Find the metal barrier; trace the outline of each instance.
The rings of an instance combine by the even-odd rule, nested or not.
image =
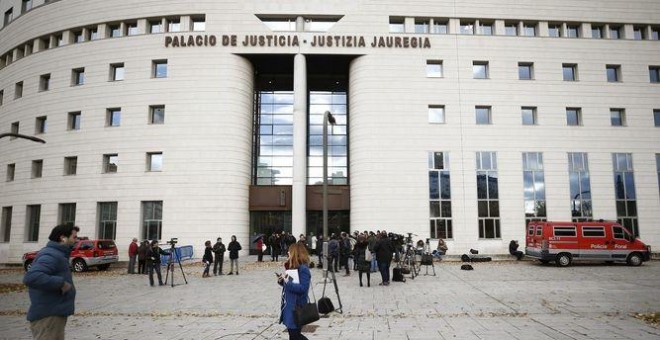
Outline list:
[[[174,262],[177,262],[177,259],[181,261],[190,260],[194,257],[194,250],[192,245],[185,245],[187,246],[175,247]],[[168,255],[161,255],[161,266],[167,266],[170,257],[169,253],[171,249],[163,249]]]

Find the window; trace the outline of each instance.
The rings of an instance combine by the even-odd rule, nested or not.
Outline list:
[[[78,68],[72,70],[72,85],[74,86],[83,85],[85,82],[85,68]]]
[[[489,106],[477,106],[475,108],[476,120],[476,124],[481,125],[487,125],[492,123],[491,111],[491,107]]]
[[[523,23],[523,27],[522,34],[524,36],[528,36],[532,37],[536,36],[536,24],[532,23]]]
[[[549,24],[548,29],[548,33],[550,37],[560,37],[561,27],[561,25],[557,24]]]
[[[98,237],[101,239],[110,239],[114,240],[116,238],[117,214],[118,202],[98,202]]]
[[[22,97],[23,95],[23,82],[21,81],[22,82],[17,82],[15,85],[15,90],[14,99],[18,99]]]
[[[77,159],[76,155],[71,157],[65,157],[64,160],[64,175],[76,175],[77,173]]]
[[[505,22],[505,35],[510,36],[517,36],[518,34],[518,23],[514,22]]]
[[[645,27],[638,26],[634,26],[633,29],[633,36],[634,40],[641,40],[645,39]]]
[[[124,63],[116,63],[110,65],[110,81],[119,81],[124,80]]]
[[[632,154],[628,153],[614,153],[612,156],[614,172],[614,183],[617,215],[617,219],[620,224],[632,232],[634,236],[639,236],[639,230],[636,200],[636,193],[632,158]]]
[[[582,120],[581,109],[579,108],[567,108],[566,110],[567,124],[569,126],[581,126],[582,124]]]
[[[98,28],[96,27],[92,27],[94,28],[90,28],[88,32],[89,32],[89,40],[95,40],[99,39]]]
[[[142,201],[142,219],[143,223],[142,228],[142,238],[150,240],[157,240],[161,238],[162,224],[162,217],[163,201]]]
[[[619,82],[621,77],[621,66],[619,65],[606,65],[606,69],[607,79],[608,82]]]
[[[21,13],[24,13],[32,9],[33,5],[33,0],[22,0],[22,9]]]
[[[113,38],[120,37],[122,36],[121,27],[119,24],[115,24],[113,25],[109,25],[108,28],[110,34],[109,37]]]
[[[59,204],[59,213],[58,224],[64,225],[75,226],[76,208],[76,203],[65,203],[63,204]]]
[[[545,188],[543,161],[543,154],[539,152],[525,152],[522,154],[523,168],[524,195],[525,225],[529,225],[531,221],[547,221],[546,209]]]
[[[165,106],[159,105],[157,106],[150,106],[149,111],[150,111],[149,116],[149,123],[152,124],[164,124],[165,112]]]
[[[180,25],[180,19],[176,18],[177,19],[169,19],[167,20],[168,24],[168,32],[179,32],[181,28]]]
[[[421,33],[423,34],[430,33],[430,20],[428,19],[415,19],[415,33]]]
[[[162,152],[149,152],[151,153],[147,153],[147,171],[153,172],[157,172],[162,171],[163,161],[163,156]]]
[[[79,31],[77,31],[73,32],[73,39],[74,43],[80,43],[84,42],[84,38],[83,31],[81,30]]]
[[[133,23],[128,23],[126,24],[127,34],[129,36],[137,35],[139,33],[138,29],[138,25],[137,22],[131,22]]]
[[[15,177],[15,163],[13,163],[7,165],[6,177],[6,181],[9,182],[14,181]]]
[[[566,81],[577,81],[577,64],[564,64],[562,65],[563,69],[563,80]]]
[[[121,108],[110,108],[106,110],[106,126],[109,127],[116,127],[120,126],[121,116]]]
[[[448,21],[445,19],[435,19],[433,22],[432,28],[432,32],[430,33],[437,34],[447,34],[448,32]]]
[[[4,99],[4,90],[0,90],[0,106],[3,105]]]
[[[476,79],[486,79],[489,77],[488,66],[488,62],[486,61],[473,61],[473,78]]]
[[[42,117],[37,117],[35,120],[35,134],[42,134],[46,133],[47,129],[47,117],[45,116],[40,116]]]
[[[20,123],[18,122],[14,122],[13,124],[12,122],[10,129],[11,133],[18,134],[19,132]],[[13,137],[12,135],[11,139],[15,139],[18,137]]]
[[[586,226],[582,228],[582,233],[583,237],[605,237],[605,228],[603,227],[586,227]]]
[[[7,26],[13,19],[13,8],[11,8],[5,12],[4,17],[4,25],[3,27]]]
[[[80,130],[81,126],[81,112],[69,112],[68,115],[68,120],[67,127],[68,125],[68,130]]]
[[[0,223],[0,236],[2,238],[1,242],[5,243],[10,242],[11,229],[12,217],[12,213],[13,207],[2,207],[2,213]]]
[[[653,111],[654,119],[654,123],[655,127],[660,127],[660,109],[654,109]]]
[[[49,90],[50,80],[51,77],[50,74],[45,74],[40,76],[39,89],[41,91],[47,91]]]
[[[621,37],[621,27],[619,26],[611,26],[609,27],[610,39],[620,39]]]
[[[35,179],[36,178],[41,178],[42,176],[43,162],[43,160],[34,160],[32,161],[31,174],[31,178]]]
[[[307,185],[318,185],[323,183],[323,146],[322,142],[323,120],[323,114],[326,110],[330,110],[335,118],[337,124],[328,129],[329,156],[328,161],[328,185],[348,185],[349,172],[348,159],[348,138],[347,133],[348,127],[347,92],[338,87],[337,91],[310,91],[309,100],[308,138],[307,179]],[[282,169],[278,170],[279,167],[273,167],[274,171],[281,171],[286,181],[291,181],[292,174],[288,168],[293,163],[284,163]],[[292,155],[292,150],[287,146],[291,143],[288,134],[291,133],[287,126],[281,144],[287,145],[284,155]],[[273,141],[273,156],[277,154],[279,136],[275,135]],[[278,124],[279,116],[273,116],[274,124]],[[279,180],[277,172],[272,177],[274,182]],[[287,120],[282,119],[282,123],[289,124],[288,116],[283,116]],[[277,161],[277,157],[273,157],[273,165]],[[288,115],[289,110],[287,106],[284,111]],[[289,102],[287,97],[282,102]],[[278,107],[274,105],[274,111]],[[274,125],[273,130],[278,126]]]
[[[649,66],[649,70],[650,82],[653,83],[660,83],[660,66]]]
[[[479,239],[494,239],[501,238],[500,229],[499,199],[498,186],[497,161],[496,152],[476,152],[477,193],[479,234]]]
[[[453,239],[451,199],[449,156],[448,152],[428,152],[429,179],[430,221],[430,238]]]
[[[651,27],[651,33],[650,40],[660,40],[660,28],[658,27]]]
[[[266,26],[273,31],[287,31],[292,32],[296,31],[296,17],[289,17],[287,18],[265,18],[261,19]],[[401,32],[403,32],[403,19],[401,19]],[[390,23],[390,29],[393,27]]]
[[[576,237],[577,233],[576,232],[576,227],[558,227],[556,226],[552,229],[554,229],[554,236],[555,236]]]
[[[522,123],[524,125],[536,125],[538,124],[537,115],[537,108],[535,107],[521,107]]]
[[[479,25],[479,34],[484,35],[493,35],[493,23],[491,22],[480,22]]]
[[[442,105],[431,105],[428,107],[428,111],[429,123],[435,123],[444,124],[445,122],[445,107]]]
[[[518,67],[519,79],[522,80],[532,80],[533,78],[533,63],[525,62],[520,62],[522,63],[518,63]]]
[[[26,211],[26,236],[25,238],[26,242],[36,242],[38,241],[40,225],[40,211],[41,205],[28,205]]]
[[[287,91],[258,91],[259,104],[253,119],[259,123],[259,127],[255,132],[259,155],[253,171],[253,185],[291,185],[293,180],[293,92]],[[313,169],[308,169],[308,174],[320,170],[321,172],[315,180],[322,181],[322,135],[323,113],[333,101],[342,102],[339,97],[335,98],[331,93],[314,100],[324,104],[310,106],[310,113],[308,121],[309,142],[308,147],[308,167],[317,166]],[[328,132],[335,132],[336,125]],[[337,156],[338,164],[344,165],[341,161]],[[333,162],[331,157],[327,163]],[[337,104],[336,108],[343,108]]]
[[[167,68],[167,60],[153,60],[152,63],[152,77],[157,78],[166,78],[168,69]]]
[[[149,32],[153,34],[158,33],[163,33],[163,27],[162,20],[150,20],[149,23]]]
[[[623,109],[610,109],[611,123],[612,126],[624,126],[626,125],[625,114],[625,110]]]
[[[201,17],[196,17],[192,18],[192,27],[193,31],[205,31],[206,27],[205,15]]]
[[[597,25],[593,25],[592,23],[592,29],[591,27],[592,33],[592,38],[599,39],[603,38],[603,26]]]
[[[62,46],[64,45],[64,41],[63,34],[58,34],[54,36],[55,40],[55,46],[58,47]]]
[[[461,20],[460,23],[460,34],[465,34],[470,35],[474,34],[474,21],[466,20]]]
[[[660,188],[660,154],[656,154],[655,156],[656,160],[656,165],[657,177],[659,185],[659,190]]]
[[[443,77],[443,61],[441,60],[427,60],[426,65],[426,76],[429,77],[439,77],[437,78]]]
[[[117,173],[118,169],[118,154],[107,154],[103,155],[103,173]]]
[[[566,37],[571,38],[578,38],[580,37],[579,26],[577,25],[567,25],[566,32]]]

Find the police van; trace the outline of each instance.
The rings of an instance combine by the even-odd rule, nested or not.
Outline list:
[[[637,238],[628,230],[617,222],[609,221],[587,222],[542,222],[530,222],[527,227],[525,252],[527,256],[535,258],[544,264],[554,262],[561,267],[569,266],[574,261],[583,261],[624,262],[632,266],[638,266],[650,259],[651,248]]]

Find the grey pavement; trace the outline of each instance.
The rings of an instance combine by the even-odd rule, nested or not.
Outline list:
[[[339,272],[337,278],[344,310],[343,314],[333,313],[305,329],[304,334],[311,339],[539,339],[660,339],[660,329],[632,317],[633,313],[660,312],[660,261],[647,262],[642,267],[628,267],[624,265],[578,264],[567,268],[544,266],[531,261],[503,261],[474,264],[475,271],[460,271],[460,263],[444,261],[435,265],[437,276],[421,276],[403,283],[394,282],[388,287],[379,286],[380,274],[372,273],[371,287],[359,287],[357,272],[346,278]],[[243,258],[241,275],[201,278],[202,268],[199,264],[184,266],[189,283],[184,285],[179,269],[175,273],[175,287],[149,287],[147,276],[125,274],[123,269],[115,268],[108,272],[93,271],[75,275],[74,279],[77,289],[76,314],[70,318],[67,327],[67,339],[289,339],[283,326],[278,324],[281,289],[275,282],[274,271],[282,272],[282,263],[254,263],[256,257]],[[25,315],[29,302],[26,291],[0,294],[0,339],[29,339],[30,335]],[[23,276],[20,269],[0,270],[0,283],[20,282]],[[312,268],[315,297],[320,299],[323,285],[322,271]],[[329,284],[327,294],[338,305],[333,286]]]

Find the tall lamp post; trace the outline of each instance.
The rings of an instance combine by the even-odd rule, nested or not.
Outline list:
[[[328,124],[334,125],[336,121],[330,111],[325,111],[323,121],[323,137],[322,141],[323,147],[323,176],[322,199],[322,208],[323,230],[323,255],[324,260],[323,267],[325,274],[325,278],[327,278],[328,265],[328,191],[328,150]]]
[[[5,137],[9,137],[20,138],[25,139],[44,144],[46,143],[46,141],[42,139],[37,137],[31,136],[15,133],[0,133],[0,139],[4,138]]]

